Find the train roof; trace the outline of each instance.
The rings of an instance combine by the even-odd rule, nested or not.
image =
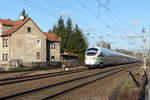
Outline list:
[[[98,47],[90,47],[87,49],[92,48],[97,48],[99,51],[100,49],[100,51],[104,56],[115,55],[127,57],[132,58],[136,58],[136,57],[125,54],[115,51],[109,49]]]

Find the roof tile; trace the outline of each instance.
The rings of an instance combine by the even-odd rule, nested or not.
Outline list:
[[[47,38],[48,40],[53,41],[60,41],[60,37],[58,37],[55,33],[51,32],[43,32],[43,33]]]
[[[0,19],[0,23],[4,24],[5,25],[14,25],[16,21],[8,20],[4,19]]]
[[[31,19],[32,18],[25,18],[24,20],[20,20],[14,21],[10,20],[0,19],[0,23],[1,23],[5,25],[12,25],[12,29],[11,27],[10,29],[3,32],[3,35],[10,35],[17,31],[18,29],[22,27],[25,23]]]

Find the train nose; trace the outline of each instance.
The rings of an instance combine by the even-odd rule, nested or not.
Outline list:
[[[91,58],[86,58],[85,60],[85,64],[88,65],[95,65],[96,61],[96,58],[94,57],[89,57]]]

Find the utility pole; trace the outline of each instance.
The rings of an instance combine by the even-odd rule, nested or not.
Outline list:
[[[143,48],[144,46],[143,55],[143,59],[144,65],[143,63],[144,66],[143,67],[145,72],[147,67],[146,65],[147,53],[146,54],[147,50],[146,47],[148,46],[146,45],[147,43],[146,44],[147,40],[146,28],[144,26],[142,30],[143,36]]]

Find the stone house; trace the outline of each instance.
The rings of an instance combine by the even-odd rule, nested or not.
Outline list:
[[[42,31],[31,18],[22,18],[24,19],[16,20],[17,21],[10,20],[0,19],[0,66],[8,66],[9,68],[10,63],[15,62],[23,64],[27,63],[36,62],[58,61],[60,61],[60,38],[53,33],[48,33],[42,32]]]
[[[46,50],[47,54],[47,56],[46,61],[55,62],[53,61],[60,62],[60,37],[59,37],[54,33],[51,32],[51,33],[44,32],[44,34],[47,38],[46,43],[47,50],[46,48],[47,52]]]

